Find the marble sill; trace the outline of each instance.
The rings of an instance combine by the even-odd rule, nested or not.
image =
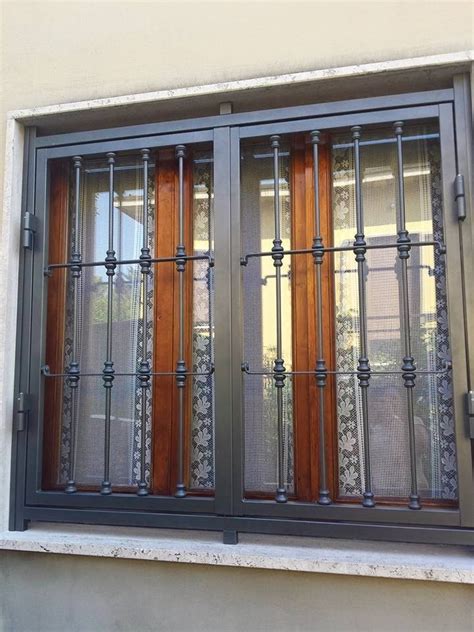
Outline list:
[[[223,545],[221,533],[177,530],[33,523],[26,532],[0,532],[0,549],[9,550],[141,560],[274,570],[310,572],[372,577],[474,584],[474,548],[449,546],[357,541],[299,537],[240,534],[238,545]]]

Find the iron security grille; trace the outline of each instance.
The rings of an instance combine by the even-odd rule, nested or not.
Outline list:
[[[439,241],[412,241],[406,227],[402,137],[404,124],[398,120],[393,126],[397,147],[398,173],[398,188],[397,239],[390,243],[368,245],[364,231],[364,217],[362,199],[362,181],[360,163],[360,148],[361,126],[351,127],[355,168],[356,232],[354,243],[350,246],[325,247],[321,233],[318,146],[320,142],[320,131],[310,132],[313,148],[314,204],[314,218],[315,234],[310,249],[286,250],[282,247],[280,223],[281,219],[279,185],[279,158],[280,136],[271,136],[269,140],[273,151],[274,173],[274,218],[275,234],[271,251],[244,254],[240,264],[245,267],[249,260],[255,257],[271,257],[275,268],[276,286],[276,356],[272,372],[252,370],[247,362],[242,363],[242,371],[248,375],[272,375],[275,382],[277,398],[278,446],[278,485],[275,496],[276,503],[287,502],[284,472],[283,417],[283,400],[282,391],[287,375],[314,374],[317,386],[321,391],[319,398],[320,441],[319,446],[320,487],[318,503],[322,505],[331,504],[327,481],[325,450],[325,401],[324,394],[328,375],[356,375],[361,391],[363,426],[363,440],[365,455],[365,474],[363,500],[363,507],[374,507],[375,503],[371,485],[369,423],[367,391],[372,375],[400,375],[406,390],[409,433],[411,491],[409,509],[421,509],[417,482],[413,391],[417,374],[432,375],[448,374],[451,369],[451,360],[445,360],[442,370],[417,370],[412,352],[407,264],[412,248],[433,247],[441,256],[446,254],[445,244]],[[371,369],[367,348],[366,265],[366,250],[396,248],[401,263],[400,286],[402,312],[403,354],[398,371],[375,371]],[[329,370],[323,354],[324,333],[323,328],[323,309],[321,268],[325,253],[353,251],[357,265],[359,318],[360,322],[360,343],[358,363],[353,371]],[[318,325],[316,366],[313,370],[301,371],[287,371],[282,353],[282,324],[281,271],[282,261],[285,256],[312,254],[316,269],[316,321]]]
[[[65,135],[37,136],[35,130],[29,132],[26,207],[34,211],[26,224],[22,261],[16,390],[20,393],[13,465],[12,529],[23,529],[34,520],[224,530],[226,541],[235,541],[238,531],[421,541],[474,543],[474,523],[471,440],[467,434],[463,400],[469,387],[464,269],[471,253],[460,231],[453,185],[463,158],[456,155],[455,119],[466,105],[448,90],[231,115]],[[154,327],[148,300],[152,275],[165,264],[173,264],[177,282],[176,307],[177,350],[174,371],[157,370],[145,335],[136,370],[124,371],[116,367],[113,325],[117,270],[132,265],[139,279],[142,330]],[[174,152],[178,193],[176,207],[177,245],[174,256],[161,256],[150,247],[149,191],[145,184],[141,201],[141,240],[138,257],[118,257],[114,226],[114,187],[121,160],[133,156],[147,184],[156,151]],[[415,394],[418,381],[447,379],[452,391],[458,494],[455,502],[441,507],[427,501],[420,489],[417,461],[417,419]],[[378,503],[371,466],[370,392],[374,379],[391,376],[403,389],[408,443],[409,493],[402,503]],[[410,231],[406,205],[405,145],[413,125],[428,122],[436,127],[442,165],[439,183],[443,204],[444,229],[423,240]],[[353,378],[360,412],[361,484],[358,500],[343,498],[332,488],[328,453],[328,391],[331,380]],[[320,191],[321,145],[328,134],[349,134],[349,148],[353,162],[355,236],[350,241],[331,244],[324,235]],[[400,347],[395,366],[374,365],[369,342],[368,256],[391,251],[397,259]],[[287,385],[300,376],[310,376],[318,393],[316,410],[318,444],[314,447],[318,492],[313,502],[298,500],[288,478],[295,464],[288,456],[288,419],[292,404]],[[376,240],[367,228],[360,152],[373,129],[390,129],[390,143],[396,153],[394,235]],[[339,368],[327,355],[330,333],[322,326],[328,307],[324,292],[324,266],[337,255],[350,257],[357,295],[357,337],[353,367]],[[446,274],[449,344],[453,354],[424,369],[413,332],[413,316],[420,307],[413,304],[410,282],[411,267],[437,278],[438,270],[431,260],[441,261]],[[186,390],[191,380],[213,378],[214,389],[212,442],[215,447],[211,494],[195,493],[186,486]],[[245,483],[246,446],[253,438],[246,429],[244,400],[252,377],[273,382],[267,394],[276,435],[269,440],[275,453],[275,484],[271,495],[249,496]],[[297,135],[310,140],[313,232],[305,247],[292,247],[284,236],[281,169],[286,143]],[[147,448],[153,380],[173,378],[177,401],[176,483],[172,494],[152,493]],[[287,265],[298,258],[311,258],[314,265],[314,294],[315,364],[302,369],[286,356],[284,283],[291,284],[293,271]],[[272,198],[272,236],[258,248],[247,248],[242,221],[242,152],[247,142],[264,146],[272,165],[271,186],[262,180],[262,197]],[[43,467],[45,384],[52,380],[63,381],[71,406],[70,456],[63,488],[44,489],[42,475]],[[100,486],[82,490],[76,477],[78,393],[85,378],[102,384],[103,449]],[[213,244],[190,252],[186,245],[186,209],[185,172],[191,151],[212,145],[213,181],[205,196],[214,201]],[[111,476],[114,460],[114,396],[118,378],[134,380],[137,386],[138,469],[132,491],[116,488]],[[259,287],[272,294],[272,364],[260,366],[246,356],[243,320],[248,323],[244,278],[256,261],[272,262],[259,279]],[[80,238],[80,222],[86,208],[80,194],[86,162],[93,158],[107,161],[108,207],[104,257],[85,257]],[[80,330],[79,295],[82,275],[90,268],[102,270],[105,300],[103,369],[91,371],[83,367],[79,350]],[[70,255],[65,261],[50,263],[48,253],[51,165],[59,158],[72,165],[74,189]],[[68,276],[71,296],[71,351],[65,371],[52,371],[45,363],[46,314],[49,280],[61,271]],[[207,367],[188,366],[186,346],[186,303],[189,284],[203,283],[212,268],[214,307],[209,317],[214,342]],[[186,274],[199,261],[201,276]]]

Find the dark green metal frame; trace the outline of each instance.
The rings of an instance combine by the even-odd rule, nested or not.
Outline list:
[[[458,222],[453,185],[458,171],[470,180],[472,151],[466,139],[470,133],[468,77],[458,76],[451,89],[254,112],[77,133],[37,137],[34,128],[27,130],[26,165],[24,177],[24,210],[34,214],[39,222],[32,249],[23,249],[20,264],[18,350],[15,368],[15,392],[29,394],[25,428],[14,433],[10,529],[25,530],[29,521],[48,521],[223,530],[229,542],[238,531],[426,542],[474,544],[474,496],[472,448],[464,396],[473,386],[473,313],[474,293],[466,278],[474,263],[473,250],[474,234],[469,188],[467,194],[467,220]],[[240,202],[240,143],[242,139],[317,130],[321,131],[429,119],[438,120],[441,146],[450,333],[452,347],[459,490],[459,509],[424,508],[418,512],[402,507],[365,507],[337,503],[326,506],[310,503],[244,499],[243,484],[242,368]],[[122,494],[79,493],[73,494],[41,490],[42,420],[43,396],[41,368],[44,362],[44,342],[47,287],[44,271],[48,257],[48,162],[55,158],[96,155],[111,152],[194,144],[212,141],[214,153],[215,221],[215,276],[216,486],[214,498],[145,496]]]

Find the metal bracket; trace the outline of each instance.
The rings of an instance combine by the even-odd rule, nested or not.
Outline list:
[[[229,530],[225,529],[223,532],[223,544],[231,545],[235,545],[238,544],[238,532],[235,530]]]
[[[467,413],[469,420],[469,435],[471,439],[474,439],[474,391],[470,390],[467,394]]]
[[[462,221],[466,219],[465,191],[464,182],[464,176],[460,174],[456,174],[454,185],[455,195],[455,199],[457,210],[458,220]]]
[[[34,241],[34,234],[38,231],[39,222],[37,217],[28,211],[26,211],[23,218],[23,247],[28,249],[32,249]]]
[[[219,114],[221,115],[225,115],[232,114],[233,110],[233,106],[232,102],[223,102],[219,104]]]
[[[17,397],[16,404],[16,429],[19,433],[26,429],[26,416],[30,409],[30,405],[31,399],[29,395],[22,392],[20,392]]]

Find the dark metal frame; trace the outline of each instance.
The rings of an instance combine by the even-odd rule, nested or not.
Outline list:
[[[471,170],[470,150],[459,135],[467,132],[469,104],[465,78],[459,76],[451,89],[331,103],[77,133],[37,137],[34,129],[28,130],[24,184],[24,209],[37,217],[38,227],[32,249],[24,248],[20,264],[18,352],[15,370],[15,390],[28,395],[28,411],[16,410],[25,418],[24,431],[18,427],[14,437],[12,475],[11,529],[24,530],[30,520],[223,530],[227,542],[235,541],[237,531],[449,543],[474,544],[474,496],[472,455],[464,399],[472,384],[472,362],[466,362],[468,309],[474,298],[461,274],[472,266],[474,233],[471,213],[459,229],[452,186],[459,170]],[[459,509],[424,508],[416,512],[407,507],[372,506],[368,487],[365,506],[325,502],[326,489],[320,488],[320,503],[304,502],[244,499],[243,479],[241,275],[240,212],[240,142],[244,139],[307,131],[352,128],[356,137],[358,127],[430,119],[438,120],[443,164],[442,175],[451,345],[452,349],[459,487]],[[212,141],[214,153],[215,229],[215,268],[215,362],[216,432],[215,497],[195,497],[177,493],[175,497],[147,495],[144,485],[142,494],[67,493],[41,490],[42,428],[42,379],[47,286],[48,184],[48,161],[57,158],[111,154],[120,151],[188,146]],[[327,249],[318,244],[312,251],[316,265]],[[370,378],[370,367],[357,367],[359,381]],[[327,371],[322,364],[315,371],[322,389]],[[278,168],[278,141],[274,139],[274,161]],[[407,392],[412,371],[405,367]],[[362,257],[368,246],[360,243],[358,252]],[[146,256],[146,266],[159,262]],[[406,243],[397,245],[401,257]],[[184,256],[177,253],[177,267]],[[178,158],[185,152],[178,148]],[[404,230],[402,217],[399,232]]]

